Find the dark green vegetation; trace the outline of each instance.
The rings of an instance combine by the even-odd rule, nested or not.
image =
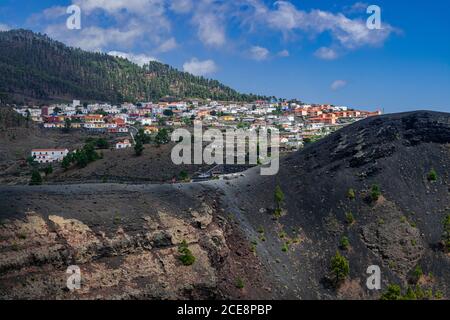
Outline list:
[[[356,195],[355,196],[355,192],[353,188],[350,188],[347,193],[347,197],[352,200],[355,199]]]
[[[188,245],[186,241],[184,239],[183,242],[179,245],[178,250],[180,254],[179,259],[183,265],[188,266],[192,265],[195,261],[196,259],[188,247]]]
[[[136,142],[134,146],[134,148],[136,156],[141,156],[144,150],[144,148],[143,144],[141,140],[136,140]]]
[[[404,291],[400,286],[395,284],[391,284],[381,296],[381,300],[431,300],[435,299],[437,300],[442,299],[442,292],[438,291],[433,293],[433,289],[425,289],[418,285],[413,287],[409,287]]]
[[[124,59],[110,56],[106,54],[87,52],[80,49],[70,48],[43,35],[24,30],[14,30],[0,33],[0,101],[14,103],[22,103],[28,101],[46,102],[51,101],[69,101],[75,98],[90,101],[120,102],[127,101],[133,102],[157,100],[166,96],[171,96],[179,98],[194,98],[222,100],[251,101],[262,97],[251,95],[241,94],[217,81],[194,76],[188,73],[181,72],[167,65],[152,61],[143,67],[138,66]]]
[[[431,169],[431,171],[429,172],[427,177],[429,181],[436,181],[438,177],[437,173],[435,169]]]
[[[372,184],[370,195],[370,199],[372,202],[376,202],[379,198],[381,196],[381,192],[380,188],[378,184],[374,184],[373,186]]]
[[[144,129],[140,128],[138,132],[135,137],[136,142],[137,141],[139,141],[143,144],[149,144],[151,141],[151,136],[146,134],[145,133]]]
[[[43,181],[41,176],[38,170],[33,170],[32,172],[31,179],[29,184],[32,185],[41,185]]]
[[[170,142],[169,132],[168,131],[166,128],[161,128],[163,129],[159,130],[155,137],[155,143],[159,146],[163,144],[166,144]]]
[[[274,195],[276,207],[274,213],[275,218],[280,218],[282,214],[282,206],[285,196],[280,186],[278,184],[275,189]]]
[[[236,288],[241,289],[243,289],[245,286],[245,284],[243,280],[241,279],[243,278],[237,278],[236,281]]]
[[[67,170],[73,162],[80,168],[84,168],[90,163],[99,159],[100,159],[100,155],[95,151],[95,147],[93,143],[88,143],[81,149],[70,153],[64,158],[62,162],[62,167]]]
[[[350,246],[350,244],[349,240],[347,236],[343,236],[340,241],[340,247],[344,250],[348,250]]]
[[[353,212],[347,212],[345,216],[346,216],[346,220],[347,224],[351,225],[352,224],[355,222],[355,219],[352,213]]]
[[[342,255],[338,252],[336,252],[336,254],[331,260],[331,270],[333,279],[335,282],[335,284],[338,284],[347,278],[349,274],[350,270],[349,261]]]
[[[86,139],[86,143],[89,144],[93,144],[96,148],[101,149],[108,149],[110,146],[108,141],[104,138],[96,138],[90,137]]]

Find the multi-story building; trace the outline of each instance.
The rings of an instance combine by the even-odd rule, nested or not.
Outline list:
[[[50,163],[58,161],[62,161],[65,156],[69,153],[68,149],[34,149],[31,151],[31,155],[37,163]]]

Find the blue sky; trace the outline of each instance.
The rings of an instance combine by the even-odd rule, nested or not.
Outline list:
[[[72,46],[124,56],[140,64],[153,58],[181,69],[218,80],[241,91],[297,99],[312,103],[328,103],[368,109],[383,108],[386,113],[422,109],[450,111],[450,23],[449,4],[442,0],[414,1],[401,0],[353,1],[309,0],[289,1],[249,0],[2,0],[0,4],[0,30],[23,28],[41,32]],[[81,30],[70,30],[66,27],[67,7],[76,3],[81,9]],[[366,10],[369,5],[378,5],[381,9],[381,30],[369,30],[366,26],[367,15]]]

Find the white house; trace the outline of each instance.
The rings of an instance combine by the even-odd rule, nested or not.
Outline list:
[[[145,126],[153,124],[152,123],[152,118],[146,117],[140,117],[142,118],[138,118],[137,121],[141,123],[141,125]]]
[[[68,149],[34,149],[31,151],[31,155],[35,160],[36,162],[41,163],[49,163],[57,161],[62,161],[65,156],[69,153]]]
[[[116,149],[122,149],[131,147],[132,145],[128,139],[125,139],[125,140],[117,142],[116,145]]]

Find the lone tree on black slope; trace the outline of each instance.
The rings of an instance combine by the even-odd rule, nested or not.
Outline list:
[[[348,277],[350,269],[348,260],[338,252],[336,252],[336,254],[331,260],[331,271],[334,279],[333,279],[336,286],[337,286]]]
[[[162,145],[163,144],[167,144],[170,140],[169,135],[167,129],[163,128],[157,134],[155,138],[155,141],[158,146]]]
[[[135,152],[136,156],[141,156],[143,152],[144,148],[142,141],[139,139],[137,139],[134,147]]]
[[[275,218],[280,218],[282,213],[282,206],[285,196],[280,186],[278,184],[275,189],[274,195],[275,201],[276,206],[274,214]]]
[[[33,170],[31,177],[30,183],[28,184],[33,185],[41,185],[42,183],[42,178],[38,170]]]

